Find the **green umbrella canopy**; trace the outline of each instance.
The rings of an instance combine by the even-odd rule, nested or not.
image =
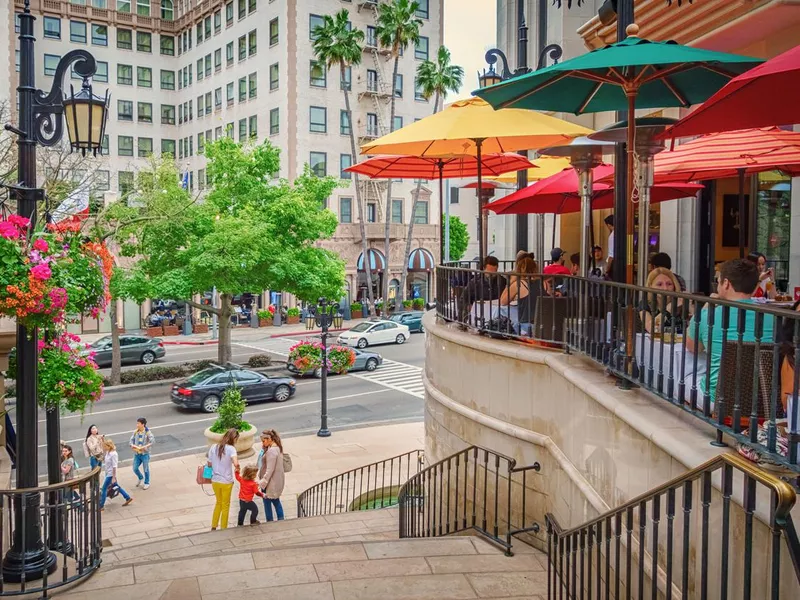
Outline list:
[[[705,101],[734,77],[763,62],[759,59],[681,45],[673,41],[661,42],[635,37],[639,27],[631,26],[626,39],[577,57],[474,92],[495,108],[518,108],[570,112],[577,114],[629,109],[629,94],[635,96],[635,108],[685,107]]]

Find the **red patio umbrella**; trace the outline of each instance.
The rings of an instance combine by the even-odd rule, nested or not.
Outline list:
[[[485,190],[492,190],[504,187],[502,184],[492,181],[483,180],[480,184],[480,189]],[[479,183],[476,181],[463,186],[462,187],[466,189],[478,189]]]
[[[708,133],[778,125],[800,124],[800,45],[735,77],[697,109],[685,117],[664,133],[665,137],[675,138]]]

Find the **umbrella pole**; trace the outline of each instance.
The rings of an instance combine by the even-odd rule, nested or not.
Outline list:
[[[446,227],[444,211],[443,173],[444,161],[440,159],[438,160],[439,180],[439,206],[440,228],[440,264],[443,264],[445,260],[444,254],[445,242],[445,231]]]
[[[590,242],[590,246],[591,266],[592,270],[597,268],[596,260],[595,259],[593,250],[595,245],[596,245],[595,240],[593,221],[592,216],[593,214],[592,198],[590,194],[589,201],[589,220]]]
[[[482,139],[476,139],[477,161],[478,193],[478,206],[479,212],[478,216],[479,238],[479,252],[480,268],[483,269],[485,259],[487,255],[487,244],[488,238],[486,230],[487,228],[487,222],[485,213],[484,196],[482,188]]]
[[[639,200],[639,236],[638,259],[638,284],[643,287],[646,285],[648,273],[649,257],[649,231],[650,201],[653,167],[653,157],[650,155],[639,160],[639,191],[640,195]]]
[[[626,266],[626,284],[634,284],[633,251],[634,227],[634,215],[631,203],[633,194],[635,165],[634,161],[635,147],[635,107],[636,89],[625,89],[628,102],[627,160],[626,203],[626,250],[625,254]],[[626,374],[632,374],[635,322],[635,318],[633,302],[628,299],[627,292],[623,291],[627,306],[626,315],[625,357],[624,370]]]
[[[745,237],[746,227],[746,216],[745,195],[744,191],[745,185],[745,169],[741,168],[737,170],[738,174],[738,190],[739,230],[739,258],[742,259],[745,257],[745,251],[746,241]]]

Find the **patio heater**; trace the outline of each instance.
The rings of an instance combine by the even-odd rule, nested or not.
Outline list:
[[[653,164],[655,155],[666,149],[666,142],[655,138],[678,120],[656,116],[635,119],[635,137],[634,152],[636,159],[636,187],[639,192],[638,204],[639,214],[639,222],[638,226],[639,236],[637,265],[638,271],[637,283],[644,288],[647,281],[647,269],[649,261],[649,229],[650,189],[653,185],[654,169]],[[588,136],[592,140],[604,142],[624,142],[627,136],[628,126],[627,120],[622,120]]]
[[[580,137],[574,139],[568,144],[538,150],[540,155],[570,158],[571,165],[576,172],[579,182],[579,193],[581,197],[581,233],[580,270],[581,276],[589,276],[589,258],[592,253],[593,240],[591,219],[593,187],[592,170],[602,163],[602,155],[607,154],[613,154],[615,147],[613,143],[595,141],[586,137]],[[592,257],[592,268],[594,266]]]

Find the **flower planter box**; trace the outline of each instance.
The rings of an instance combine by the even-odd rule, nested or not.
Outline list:
[[[363,315],[361,310],[355,311],[356,310],[352,310],[351,313],[351,318],[354,319],[362,318]]]
[[[287,324],[298,324],[300,321],[300,316],[298,315],[293,315],[291,316],[287,316]]]
[[[259,319],[259,327],[264,327],[273,326],[273,319]]]
[[[209,329],[209,328],[208,324],[204,323],[196,323],[193,327],[193,333],[198,334],[204,333],[208,333]]]
[[[146,331],[148,337],[160,337],[164,335],[162,327],[148,327]]]
[[[168,325],[167,326],[163,326],[163,334],[165,337],[168,336],[175,336],[179,335],[179,329],[177,325],[172,326]]]

